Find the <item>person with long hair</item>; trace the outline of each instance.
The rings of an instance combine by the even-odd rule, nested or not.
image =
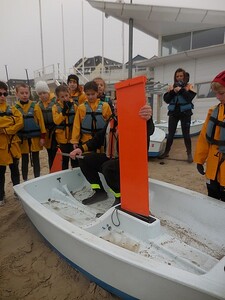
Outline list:
[[[169,115],[168,124],[168,132],[166,145],[165,152],[158,158],[163,159],[169,156],[174,137],[177,127],[179,120],[181,123],[181,127],[185,145],[187,153],[187,160],[189,163],[193,163],[192,150],[192,146],[190,134],[190,130],[192,111],[194,107],[192,101],[196,95],[192,85],[188,81],[189,77],[184,69],[178,68],[174,74],[174,81],[173,85],[170,85],[167,92],[163,96],[164,101],[168,104],[168,117]]]

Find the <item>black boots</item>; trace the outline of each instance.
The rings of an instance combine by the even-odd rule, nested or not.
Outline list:
[[[187,159],[188,163],[192,163],[193,161],[192,153],[187,153]]]
[[[92,196],[88,198],[83,200],[82,203],[82,204],[87,205],[99,202],[107,199],[108,197],[107,193],[104,190],[98,189],[96,191],[95,189],[95,194]]]

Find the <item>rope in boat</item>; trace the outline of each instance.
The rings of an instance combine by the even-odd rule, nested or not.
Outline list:
[[[111,216],[111,220],[113,225],[117,227],[120,226],[120,221],[118,215],[118,210],[119,209],[115,208],[112,213]],[[116,213],[116,217],[118,222],[117,225],[114,221],[114,216]]]

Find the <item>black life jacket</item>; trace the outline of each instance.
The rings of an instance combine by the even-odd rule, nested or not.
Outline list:
[[[208,124],[206,133],[206,137],[207,141],[211,144],[214,144],[219,146],[219,152],[224,153],[225,153],[225,121],[219,121],[218,118],[219,109],[219,105],[217,105],[217,106],[213,111],[210,117]],[[220,127],[220,136],[219,140],[217,140],[214,138],[217,125],[218,126]]]
[[[53,106],[56,102],[56,98],[54,97],[46,108],[44,106],[42,102],[43,101],[39,101],[38,103],[42,111],[43,116],[46,129],[50,130],[54,130],[55,126],[55,124],[53,120],[52,108]]]

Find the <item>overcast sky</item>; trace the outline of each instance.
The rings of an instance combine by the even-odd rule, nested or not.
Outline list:
[[[54,64],[57,70],[58,62],[62,73],[64,69],[63,40],[63,29],[64,27],[65,47],[65,60],[67,74],[72,67],[82,56],[82,49],[84,49],[84,57],[92,57],[98,55],[102,55],[102,49],[104,49],[104,56],[110,59],[122,62],[123,52],[123,48],[125,55],[125,63],[128,59],[128,26],[125,24],[124,41],[124,49],[122,41],[122,23],[111,17],[104,19],[104,47],[102,47],[102,13],[92,7],[85,0],[41,0],[42,16],[43,41],[44,65],[46,66]],[[30,79],[34,77],[34,71],[42,67],[41,41],[40,28],[39,0],[1,0],[1,15],[0,19],[1,37],[0,74],[0,80],[6,80],[6,64],[8,72],[9,79],[14,78],[26,79],[26,74],[25,69],[27,69]],[[145,34],[137,30],[134,30],[134,43],[133,56],[139,54],[145,57],[149,58],[157,54],[157,41]],[[84,41],[84,48],[82,48],[82,1],[83,1]],[[63,8],[63,19],[62,16],[62,6]]]

